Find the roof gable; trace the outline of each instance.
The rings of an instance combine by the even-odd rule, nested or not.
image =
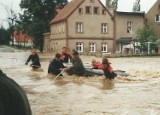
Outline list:
[[[157,0],[153,5],[148,11],[146,14],[149,14],[147,13],[151,12],[152,8],[155,7],[160,4],[160,0]],[[159,3],[159,4],[158,5],[158,3]]]
[[[67,18],[81,3],[83,3],[84,0],[73,0],[67,4],[53,19],[54,20],[51,20],[50,24],[55,23],[59,21],[61,21]]]
[[[65,20],[67,18],[80,6],[85,0],[73,0],[65,6],[51,21],[50,24],[56,23],[60,21]],[[112,19],[113,16],[112,15],[108,10],[102,3],[100,0],[97,0],[102,6],[105,10],[106,9],[107,12]]]

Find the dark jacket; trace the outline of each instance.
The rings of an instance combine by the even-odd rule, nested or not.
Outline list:
[[[60,69],[62,68],[66,68],[65,67],[62,62],[62,60],[60,61],[55,60],[57,59],[53,59],[50,63],[48,69],[48,73],[51,73],[57,75],[62,72],[61,71]]]
[[[79,57],[77,58],[72,60],[73,66],[69,68],[70,69],[66,72],[70,75],[75,74],[81,76],[85,74],[85,69],[81,59]]]
[[[39,57],[36,53],[35,55],[30,55],[27,60],[26,64],[28,64],[28,62],[32,61],[32,64],[31,64],[33,68],[37,68],[41,67],[40,60],[39,62]]]
[[[29,102],[25,93],[23,90],[15,81],[8,77],[0,70],[0,115],[32,115],[31,109],[29,103]]]

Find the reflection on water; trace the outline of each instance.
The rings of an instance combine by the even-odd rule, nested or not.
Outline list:
[[[42,69],[37,71],[32,71],[30,67],[25,65],[24,64],[30,52],[19,52],[16,51],[12,52],[0,52],[0,67],[8,76],[12,78],[22,86],[27,93],[31,106],[34,115],[160,115],[160,95],[159,91],[160,87],[160,74],[159,70],[160,66],[160,62],[159,58],[137,58],[120,58],[110,59],[112,63],[114,68],[118,69],[122,68],[126,71],[130,73],[131,75],[127,77],[119,77],[122,79],[116,79],[112,81],[104,79],[104,76],[85,77],[69,76],[65,73],[63,73],[63,77],[59,77],[55,80],[54,80],[56,76],[48,74],[47,70],[49,62],[53,56],[49,54],[40,54],[40,59],[44,61],[42,61]],[[92,58],[82,56],[83,60],[92,60]],[[132,63],[136,60],[136,64]],[[98,57],[97,60],[101,60]],[[145,67],[143,66],[145,62]]]

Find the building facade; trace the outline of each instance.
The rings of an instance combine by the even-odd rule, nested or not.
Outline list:
[[[115,11],[114,15],[115,19],[116,31],[115,35],[116,37],[116,53],[127,54],[135,53],[136,52],[136,48],[134,47],[135,45],[135,41],[137,38],[136,39],[137,30],[144,27],[145,25],[145,13],[143,12],[123,12]]]
[[[58,52],[62,50],[60,49],[65,46],[69,48],[69,50],[76,50],[81,53],[84,54],[88,54],[109,53],[113,53],[114,51],[114,28],[112,16],[108,10],[106,8],[100,1],[101,0],[72,0],[69,4],[64,7],[51,22],[50,21],[51,27],[50,44],[51,48]]]
[[[154,30],[160,39],[160,0],[157,0],[155,3],[147,13],[146,16],[146,21],[147,23],[152,25],[154,29]]]
[[[160,54],[160,0],[157,0],[155,3],[146,14],[146,23],[151,24],[155,32],[159,39],[157,40],[158,48],[156,50],[157,53]]]
[[[66,46],[70,51],[72,50],[76,50],[81,53],[83,54],[94,55],[106,53],[109,54],[122,53],[127,53],[127,54],[134,50],[133,46],[133,42],[136,37],[136,33],[138,29],[144,27],[144,21],[145,17],[144,12],[121,12],[115,11],[111,9],[106,8],[101,2],[100,0],[72,0],[71,2],[66,5],[63,9],[58,11],[58,13],[54,19],[50,22],[50,34],[49,38],[47,37],[49,34],[44,34],[45,42],[49,42],[44,45],[46,50],[52,51],[59,52],[61,51],[62,47]]]

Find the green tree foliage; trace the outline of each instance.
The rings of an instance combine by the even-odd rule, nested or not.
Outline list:
[[[148,42],[150,42],[151,46],[150,47],[151,51],[153,49],[154,50],[157,46],[156,41],[158,38],[155,32],[154,31],[154,30],[151,25],[147,25],[143,28],[142,28],[137,31],[137,37],[136,35],[137,41],[139,44],[140,45],[136,47],[141,51],[142,51],[146,52],[148,49]]]
[[[111,0],[106,0],[106,6],[107,8],[111,8]]]
[[[0,44],[3,45],[1,44],[6,45],[8,45],[10,40],[10,35],[9,31],[5,29],[2,27],[0,29]]]
[[[23,31],[27,32],[27,33],[35,38],[34,41],[35,47],[41,46],[40,47],[40,51],[43,51],[43,33],[48,32],[49,32],[50,28],[49,22],[53,19],[56,14],[56,8],[58,7],[62,8],[69,2],[66,0],[21,0],[20,6],[23,10],[24,11],[22,15],[20,15],[20,21],[18,22],[20,26],[23,30]]]
[[[117,10],[118,6],[118,0],[113,0],[111,6],[113,9]]]
[[[136,0],[133,5],[132,11],[136,12],[139,11],[140,11],[140,0]]]

